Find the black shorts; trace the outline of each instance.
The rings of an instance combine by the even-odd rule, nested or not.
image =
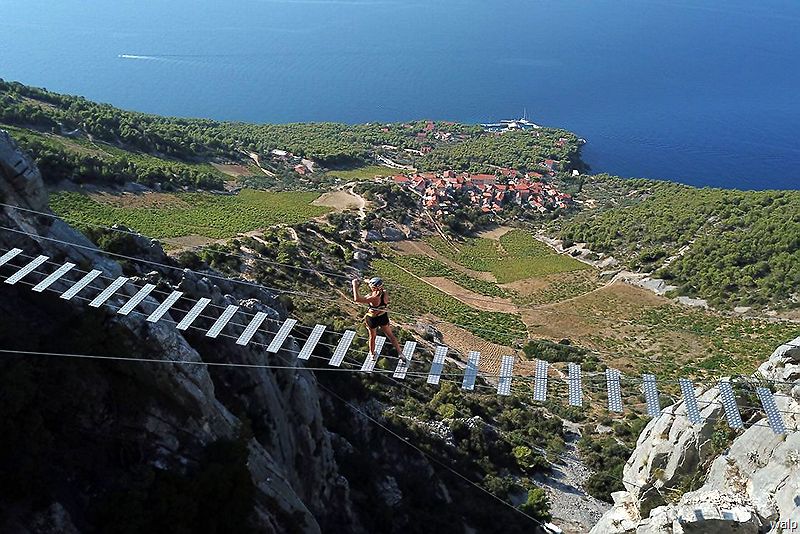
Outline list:
[[[377,316],[366,315],[365,320],[367,324],[370,329],[375,329],[389,324],[389,320],[388,313],[384,313]]]

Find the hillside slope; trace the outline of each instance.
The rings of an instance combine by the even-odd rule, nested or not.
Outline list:
[[[727,429],[718,388],[713,387],[698,395],[703,422],[693,426],[686,420],[686,408],[683,401],[667,409],[662,416],[651,421],[643,431],[635,449],[625,466],[622,477],[625,490],[613,494],[615,505],[590,532],[597,534],[653,534],[667,532],[734,532],[742,534],[779,533],[789,530],[788,525],[800,521],[800,410],[800,337],[779,346],[759,369],[756,380],[780,380],[775,398],[789,435],[775,435],[762,411],[745,408],[742,414],[747,429],[738,432]],[[745,399],[740,405],[756,407],[758,399]]]
[[[169,322],[147,323],[140,314],[121,316],[113,312],[122,303],[121,294],[100,309],[89,309],[78,297],[69,302],[55,297],[81,276],[76,271],[38,295],[28,287],[44,277],[36,272],[15,286],[3,285],[0,372],[0,476],[17,482],[0,488],[0,530],[13,533],[172,532],[424,532],[434,528],[489,532],[497,517],[503,517],[508,532],[530,532],[538,524],[476,485],[481,478],[461,479],[442,466],[471,466],[477,452],[508,455],[508,445],[495,443],[497,434],[479,416],[461,424],[455,438],[463,449],[416,428],[418,423],[405,415],[390,415],[386,403],[403,400],[403,392],[379,395],[358,379],[342,374],[318,377],[293,363],[287,368],[259,368],[265,363],[284,367],[295,359],[302,339],[291,337],[278,354],[267,357],[261,349],[241,347],[226,339],[212,340],[203,335],[212,320],[201,318],[197,330],[176,331]],[[4,277],[40,253],[59,263],[70,261],[83,271],[99,268],[109,280],[123,274],[135,281],[156,283],[160,291],[182,290],[190,301],[207,295],[217,307],[236,303],[249,310],[266,312],[268,329],[274,331],[288,314],[277,295],[251,285],[230,282],[207,269],[200,273],[182,269],[151,240],[132,236],[125,245],[139,261],[116,263],[63,221],[6,207],[0,213],[0,249],[22,248],[25,255],[2,267]],[[48,213],[46,193],[36,166],[3,133],[0,142],[0,202]],[[171,363],[155,363],[54,357],[47,353],[139,358]],[[560,422],[551,430],[542,429],[542,439],[560,431]],[[148,297],[141,306],[153,310],[158,301]],[[442,398],[442,403],[460,398],[457,390]],[[253,340],[264,344],[270,337],[259,332]],[[526,431],[526,427],[509,420],[505,423]]]

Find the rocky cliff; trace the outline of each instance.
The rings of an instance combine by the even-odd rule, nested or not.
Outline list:
[[[68,534],[161,532],[202,534],[269,532],[426,532],[437,531],[493,532],[502,517],[506,534],[536,531],[536,524],[441,467],[441,461],[451,461],[452,446],[414,429],[391,415],[392,403],[403,402],[406,391],[375,376],[363,379],[350,373],[318,374],[298,367],[298,341],[291,337],[276,356],[226,338],[210,339],[203,335],[211,319],[197,319],[198,330],[177,331],[172,318],[149,324],[141,313],[122,316],[114,311],[128,297],[120,291],[105,307],[91,308],[77,297],[70,302],[56,297],[83,274],[71,272],[41,295],[29,288],[44,276],[34,272],[16,285],[0,284],[0,489],[0,532],[16,534]],[[260,288],[227,280],[203,264],[193,271],[181,267],[155,242],[135,234],[91,234],[105,249],[150,263],[102,253],[87,237],[60,219],[33,212],[51,213],[37,166],[0,130],[0,202],[14,207],[0,207],[0,252],[17,246],[25,252],[0,269],[2,279],[40,253],[57,263],[74,262],[82,272],[96,267],[107,277],[128,276],[138,285],[154,283],[160,293],[139,305],[148,314],[166,294],[176,289],[186,294],[185,310],[200,297],[210,297],[216,306],[235,304],[268,314],[267,329],[274,332],[287,315],[281,297]],[[57,357],[47,353],[97,355],[158,360],[164,363]],[[235,367],[216,364],[280,365],[291,368]],[[270,335],[256,334],[254,342],[269,343]],[[481,443],[495,438],[471,431]],[[86,293],[93,296],[106,281]],[[409,446],[417,441],[428,452]]]
[[[351,515],[347,483],[338,472],[329,432],[325,428],[314,375],[305,371],[214,367],[201,365],[98,362],[3,354],[0,361],[0,409],[4,438],[0,463],[4,489],[0,505],[0,532],[92,532],[132,514],[124,531],[142,531],[149,526],[142,507],[175,506],[158,512],[164,520],[202,506],[196,516],[231,513],[230,524],[260,532],[318,532],[326,526],[360,530],[358,519]],[[139,315],[118,316],[107,306],[93,311],[77,300],[65,301],[50,293],[38,295],[23,285],[4,287],[0,304],[0,348],[29,351],[98,354],[193,362],[266,363],[263,352],[224,341],[208,341],[191,332],[184,335],[167,322],[147,323]],[[45,254],[57,262],[70,261],[85,269],[90,266],[116,278],[124,267],[96,251],[84,236],[60,220],[6,207],[0,214],[0,249],[21,248],[28,255]],[[203,277],[192,272],[128,261],[124,273],[158,284],[160,289],[183,291],[190,300],[209,295],[217,305],[235,303],[268,313],[273,331],[286,314],[273,294],[254,288]],[[47,212],[47,195],[37,168],[6,134],[0,130],[0,198],[5,204]],[[158,245],[142,238],[131,238],[127,244],[142,257],[171,264]],[[274,362],[291,359],[299,348],[292,339]],[[205,495],[204,481],[212,488],[228,483],[229,495]],[[154,309],[158,302],[150,298],[142,306]],[[52,288],[63,291],[67,286],[60,282]],[[80,249],[57,241],[87,246]]]
[[[693,426],[686,417],[686,409],[682,402],[665,409],[663,414],[649,423],[639,438],[636,448],[624,468],[623,480],[626,490],[613,494],[615,505],[590,532],[597,534],[622,533],[650,534],[718,532],[755,533],[788,531],[787,526],[800,522],[800,431],[800,337],[777,348],[755,375],[755,379],[778,380],[775,400],[789,431],[788,435],[776,435],[770,428],[762,411],[751,407],[759,405],[755,396],[738,399],[746,429],[736,433],[727,428],[717,388],[711,388],[697,395],[704,422]]]

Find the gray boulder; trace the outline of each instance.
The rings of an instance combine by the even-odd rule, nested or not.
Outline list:
[[[387,241],[400,241],[406,239],[406,235],[400,230],[392,227],[386,227],[381,232],[382,237]]]
[[[370,230],[366,232],[365,240],[370,242],[379,241],[383,240],[383,237],[380,232],[374,230]]]
[[[38,169],[28,154],[21,150],[17,144],[5,130],[0,130],[0,176],[5,176],[11,186],[11,190],[32,209],[42,211],[46,209],[48,196],[42,182],[42,177]]]

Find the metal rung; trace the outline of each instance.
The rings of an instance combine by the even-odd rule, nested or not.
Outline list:
[[[513,356],[503,356],[501,360],[500,373],[497,389],[497,395],[509,396],[511,392],[511,387],[513,370],[515,359]]]
[[[475,381],[477,376],[480,357],[480,352],[476,351],[470,351],[468,354],[468,360],[466,365],[464,377],[462,383],[462,389],[469,390],[474,390]]]
[[[404,379],[406,376],[414,351],[416,348],[417,343],[413,341],[407,341],[404,346],[403,351],[403,355],[405,359],[399,359],[398,364],[393,374],[393,378]]]
[[[609,411],[621,413],[623,411],[620,384],[620,373],[617,369],[607,368],[606,371],[607,390]]]
[[[768,419],[769,424],[775,434],[786,434],[787,432],[784,422],[775,402],[773,395],[769,389],[762,387],[757,387],[756,392],[760,400]]]
[[[436,349],[431,367],[430,372],[427,378],[427,384],[437,385],[439,384],[444,365],[445,358],[448,352],[448,346],[439,345]]]
[[[533,397],[534,401],[538,401],[542,402],[546,401],[547,391],[547,385],[549,365],[547,361],[536,359],[536,369],[534,387],[534,395]]]
[[[240,307],[236,305],[228,305],[212,326],[206,333],[206,337],[216,338]]]
[[[62,294],[60,298],[67,300],[71,299],[103,273],[99,270],[92,270]]]
[[[255,334],[258,329],[267,318],[267,314],[263,312],[257,312],[251,321],[239,337],[235,343],[239,345],[247,345]]]
[[[154,284],[145,284],[124,306],[118,310],[118,314],[123,315],[127,315],[134,310],[136,306],[140,304],[156,287]]]
[[[314,349],[319,342],[326,328],[324,325],[316,324],[298,355],[298,359],[305,360],[309,359]]]
[[[718,387],[728,423],[731,428],[736,429],[740,429],[744,427],[740,412],[737,405],[733,389],[731,383],[727,381],[720,381]]]
[[[0,257],[0,266],[5,265],[9,261],[24,251],[18,248],[13,248],[7,252]]]
[[[77,265],[73,263],[67,262],[56,270],[35,286],[32,289],[33,291],[38,292],[42,292],[48,288],[65,274]]]
[[[194,321],[202,312],[211,301],[211,299],[203,297],[197,302],[187,314],[179,323],[176,328],[180,330],[187,330]]]
[[[644,394],[647,406],[647,411],[648,415],[655,418],[661,416],[661,410],[658,389],[657,391],[656,377],[652,374],[643,374],[642,377]]]
[[[40,255],[38,256],[5,280],[5,284],[14,285],[27,275],[34,271],[38,267],[50,259],[48,256]]]
[[[376,336],[374,358],[366,357],[364,363],[362,364],[361,371],[370,373],[373,372],[376,363],[380,356],[381,352],[386,340],[386,338],[382,336]]]
[[[267,351],[273,353],[277,353],[287,338],[297,322],[297,320],[292,318],[287,318],[284,322],[267,348]]]
[[[580,365],[573,363],[568,363],[568,378],[569,384],[568,388],[569,396],[569,405],[578,407],[582,407],[582,377]]]
[[[683,396],[688,418],[691,423],[696,424],[701,423],[702,419],[700,415],[696,397],[694,391],[694,387],[689,379],[680,378],[679,383]]]
[[[151,322],[156,322],[161,319],[174,304],[179,300],[183,293],[179,291],[173,291],[158,307],[149,317],[147,317],[146,321]]]
[[[330,360],[329,359],[328,365],[336,367],[340,366],[355,336],[356,332],[351,330],[346,330],[343,334]]]
[[[89,303],[89,306],[97,308],[104,304],[117,291],[128,281],[128,277],[119,277],[115,280]]]

